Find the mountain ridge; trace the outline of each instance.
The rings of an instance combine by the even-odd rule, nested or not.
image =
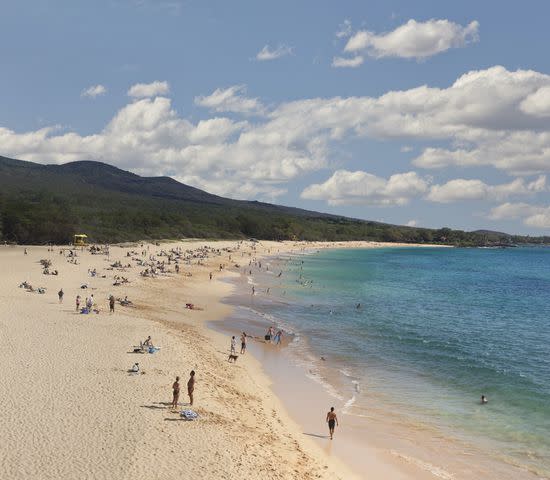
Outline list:
[[[103,162],[84,160],[58,165],[46,165],[0,156],[0,240],[21,243],[68,243],[75,233],[87,233],[93,242],[113,242],[190,237],[213,238],[241,238],[252,237],[275,240],[293,239],[338,241],[345,240],[369,240],[412,243],[435,243],[471,246],[533,242],[550,243],[549,237],[524,237],[489,231],[464,232],[447,228],[433,229],[393,225],[256,201],[238,200],[218,196],[179,182],[171,177],[143,177]]]

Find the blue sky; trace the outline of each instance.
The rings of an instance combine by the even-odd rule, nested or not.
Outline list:
[[[549,2],[335,1],[268,2],[248,1],[113,0],[92,2],[36,1],[2,2],[0,20],[2,71],[0,78],[0,155],[46,163],[61,163],[82,159],[100,160],[143,175],[167,175],[211,192],[232,197],[265,200],[283,204],[394,223],[473,230],[483,228],[538,235],[550,233],[550,203],[546,176],[550,167],[550,61],[545,48],[550,43]]]

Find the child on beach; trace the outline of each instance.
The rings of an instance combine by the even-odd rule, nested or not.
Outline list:
[[[231,355],[236,355],[236,341],[235,336],[232,336],[231,343],[230,347]]]

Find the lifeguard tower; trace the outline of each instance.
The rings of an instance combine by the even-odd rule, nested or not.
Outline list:
[[[74,240],[73,242],[74,246],[86,246],[87,242],[87,235],[85,234],[75,234],[74,236]]]

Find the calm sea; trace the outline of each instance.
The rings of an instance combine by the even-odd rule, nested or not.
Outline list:
[[[344,399],[347,415],[366,415],[372,397],[417,422],[426,423],[462,440],[479,444],[506,460],[546,475],[550,473],[550,248],[472,249],[426,248],[382,248],[354,250],[330,250],[307,255],[295,255],[282,261],[272,260],[270,271],[252,281],[271,286],[270,295],[273,301],[257,302],[254,307],[260,314],[296,332],[297,336],[291,347],[298,353],[316,359],[322,357],[339,375],[325,380],[334,393]],[[479,400],[483,393],[490,402],[482,407]]]

